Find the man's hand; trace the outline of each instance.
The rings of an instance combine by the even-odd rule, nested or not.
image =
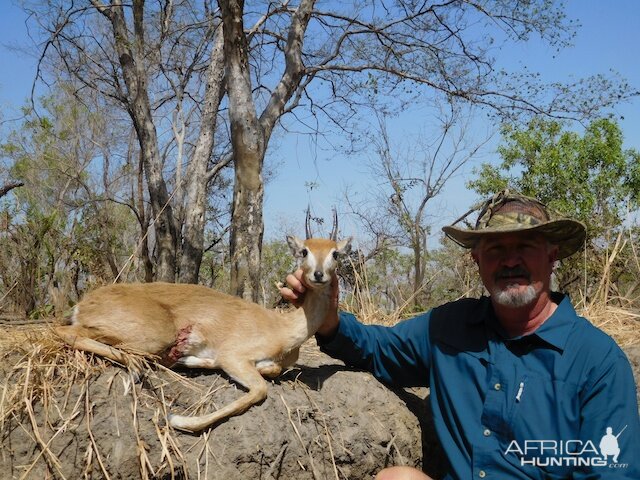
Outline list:
[[[331,304],[324,322],[317,331],[317,334],[323,337],[329,337],[333,335],[337,329],[339,322],[338,311],[339,285],[337,276],[334,274],[331,280]],[[292,274],[287,275],[286,280],[288,287],[283,287],[279,289],[280,293],[284,299],[290,302],[297,307],[301,306],[304,300],[304,295],[307,289],[303,280],[303,273],[302,269],[298,269]]]
[[[293,273],[287,275],[286,280],[288,287],[280,287],[279,290],[281,295],[284,299],[297,307],[301,306],[304,300],[304,293],[306,288],[303,282],[303,269],[298,269]]]

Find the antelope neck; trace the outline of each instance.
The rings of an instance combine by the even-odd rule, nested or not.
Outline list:
[[[329,307],[331,291],[329,285],[325,288],[313,289],[308,289],[305,294],[304,302],[301,307],[290,313],[290,318],[295,322],[295,328],[301,328],[300,334],[304,334],[305,337],[302,342],[313,335],[324,321]]]

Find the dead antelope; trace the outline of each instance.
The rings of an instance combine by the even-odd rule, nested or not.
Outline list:
[[[351,238],[337,242],[333,233],[331,239],[300,239],[290,236],[286,238],[294,255],[300,259],[308,289],[301,307],[286,313],[266,309],[256,304],[199,285],[157,283],[141,284],[116,284],[100,288],[86,295],[75,308],[70,325],[56,328],[57,334],[72,347],[97,354],[126,365],[128,357],[115,347],[121,347],[154,355],[164,364],[170,366],[179,365],[196,368],[220,369],[248,390],[242,397],[210,414],[194,417],[170,415],[169,424],[178,429],[195,432],[231,416],[241,413],[267,397],[267,384],[262,376],[275,377],[297,360],[300,345],[313,335],[321,325],[330,306],[330,282],[336,268],[338,255],[349,252]]]

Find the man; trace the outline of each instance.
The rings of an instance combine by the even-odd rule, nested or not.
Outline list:
[[[336,306],[317,333],[317,341],[325,352],[352,365],[371,371],[379,380],[397,386],[429,386],[435,427],[449,463],[448,479],[482,479],[611,478],[640,479],[640,426],[634,381],[628,360],[613,340],[576,313],[567,296],[551,291],[550,284],[554,263],[580,250],[585,240],[585,225],[567,218],[552,218],[546,207],[534,199],[502,192],[486,202],[473,229],[444,227],[445,234],[470,251],[490,297],[454,301],[391,327],[361,325],[352,314],[337,311],[337,280],[334,289]],[[620,453],[617,465],[602,457],[596,445],[608,426],[623,432],[618,438]],[[424,473],[405,467],[392,467],[381,471],[376,479],[428,479]],[[298,272],[286,279],[292,289],[282,289],[283,297],[295,302],[305,291]]]

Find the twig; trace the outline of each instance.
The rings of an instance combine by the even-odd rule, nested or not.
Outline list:
[[[297,427],[296,426],[292,418],[291,411],[284,398],[280,393],[280,397],[287,411],[288,418],[301,445],[308,457],[310,465],[312,475],[315,480],[319,480],[320,478],[314,464],[313,458],[310,453],[306,447]]]
[[[108,480],[110,480],[110,477],[103,463],[100,455],[98,446],[96,442],[91,429],[92,411],[92,407],[89,402],[89,389],[87,389],[85,395],[85,407],[87,428],[87,432],[89,436],[90,441],[96,456],[96,458],[104,476]]]
[[[275,459],[271,464],[269,468],[266,473],[265,477],[267,480],[272,479],[276,480],[273,474],[277,466],[280,465],[285,452],[288,447],[288,442],[285,442],[281,448],[280,452],[278,454]]]
[[[25,375],[25,383],[23,391],[23,399],[33,431],[34,437],[42,452],[47,463],[53,465],[63,479],[67,479],[62,472],[62,467],[57,458],[51,451],[47,443],[41,437],[31,402],[31,397],[26,393],[29,391],[28,387],[31,368],[31,359],[29,358]],[[27,471],[21,478],[25,478],[29,471]]]

